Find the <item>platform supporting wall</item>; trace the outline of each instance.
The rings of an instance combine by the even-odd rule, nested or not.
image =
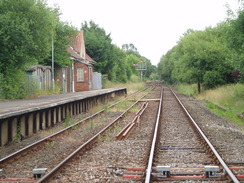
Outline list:
[[[117,96],[126,96],[126,89],[120,90],[109,93],[104,94],[78,100],[50,107],[44,109],[27,112],[22,114],[14,115],[1,119],[0,120],[0,146],[5,146],[8,142],[16,140],[20,141],[24,138],[34,134],[40,130],[44,130],[50,128],[54,126],[58,123],[64,121],[68,116],[71,117],[81,114],[81,113],[85,113],[91,109],[99,103],[104,103],[114,99]]]

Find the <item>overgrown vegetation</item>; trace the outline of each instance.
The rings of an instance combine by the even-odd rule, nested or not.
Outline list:
[[[244,61],[244,8],[243,10],[244,0],[239,0],[240,6],[236,14],[227,7],[228,18],[214,27],[208,27],[203,30],[196,30],[188,29],[182,36],[175,46],[164,55],[162,56],[158,66],[158,73],[162,82],[169,84],[174,84],[179,91],[185,94],[194,96],[198,99],[209,101],[206,104],[212,111],[228,120],[232,120],[239,124],[244,124],[243,118],[244,114]]]
[[[33,65],[52,65],[52,42],[54,42],[54,52],[55,57],[54,62],[55,68],[61,66],[69,66],[71,65],[67,48],[70,43],[75,37],[78,30],[67,22],[63,22],[59,19],[61,14],[58,8],[49,8],[45,0],[1,0],[0,3],[0,90],[0,100],[24,98],[40,94],[39,88],[32,83],[34,85],[27,84],[28,78],[24,72]],[[86,20],[82,25],[87,52],[97,63],[95,66],[95,71],[99,72],[106,76],[109,81],[124,83],[132,80],[137,81],[140,73],[136,70],[134,65],[143,60],[147,65],[147,69],[144,73],[144,78],[156,78],[156,67],[151,64],[150,60],[140,55],[133,44],[125,44],[120,48],[112,43],[112,38],[106,33],[104,29],[98,26],[95,22],[91,21],[87,24]]]
[[[237,113],[244,114],[244,84],[231,84],[233,85],[228,85],[220,87],[215,89],[209,90],[207,90],[197,96],[197,99],[201,99],[202,100],[204,99],[209,101],[220,106],[223,106],[223,108],[229,109],[236,112]]]
[[[174,86],[182,93],[188,95],[193,96],[197,94],[197,85],[195,84],[190,84],[192,85],[186,84],[179,84]]]
[[[56,61],[55,59],[55,65],[61,65],[65,66],[69,64],[69,54],[66,52],[67,46],[76,33],[76,29],[67,23],[60,21],[60,12],[58,8],[53,9],[49,8],[44,0],[1,0],[0,3],[0,78],[0,99],[13,99],[24,98],[32,94],[29,86],[26,84],[27,80],[25,73],[25,71],[35,64],[45,64],[50,65],[51,59],[52,40],[54,40]]]
[[[202,88],[209,89],[232,83],[244,83],[244,26],[244,10],[240,9],[235,17],[231,12],[231,10],[228,10],[229,19],[220,23],[215,27],[208,27],[204,30],[196,30],[188,29],[183,35],[175,46],[164,55],[162,57],[158,66],[158,72],[162,80],[166,83],[172,84],[175,83],[185,83],[190,84],[197,83],[199,94]]]
[[[220,107],[210,102],[206,102],[206,106],[214,113],[224,118],[224,119],[232,121],[240,125],[244,125],[244,121],[243,118],[239,117],[236,112],[226,109]]]
[[[184,93],[185,94],[194,96],[196,99],[201,100],[206,100],[205,105],[214,113],[222,117],[227,120],[230,120],[238,124],[240,124],[244,125],[244,84],[242,84],[236,83],[238,84],[234,84],[222,86],[215,89],[204,90],[201,94],[197,94],[197,88],[196,84],[194,85],[181,84],[176,86],[180,92]]]

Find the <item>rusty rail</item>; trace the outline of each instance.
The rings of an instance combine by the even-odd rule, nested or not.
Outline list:
[[[148,102],[145,102],[136,114],[136,115],[133,120],[129,123],[116,135],[116,139],[118,140],[122,140],[127,139],[132,132],[135,127],[135,126],[139,125],[140,121],[140,118],[143,113],[146,109],[148,105]]]
[[[56,172],[60,170],[63,166],[76,156],[77,154],[83,150],[84,150],[89,146],[93,144],[98,138],[98,137],[106,132],[106,130],[113,126],[118,120],[119,120],[133,107],[143,98],[155,88],[154,86],[150,91],[149,91],[133,104],[122,113],[109,124],[99,132],[86,142],[83,144],[72,153],[68,156],[56,166],[49,172],[47,174],[37,181],[38,183],[45,182],[48,180],[49,180],[54,176]]]
[[[27,146],[7,156],[0,159],[0,166],[11,159],[12,159],[19,156],[22,153],[26,152],[31,149],[37,146],[42,143],[47,141],[52,138],[61,134],[66,131],[71,129],[77,125],[94,117],[103,112],[107,109],[111,108],[120,103],[126,100],[140,92],[144,91],[145,90],[149,88],[145,88],[143,89],[138,91],[115,103],[109,106],[108,106],[101,110],[79,121],[57,132],[35,142],[34,143]]]

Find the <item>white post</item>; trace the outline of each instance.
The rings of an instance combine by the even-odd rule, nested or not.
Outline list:
[[[54,92],[55,87],[53,86],[55,86],[54,83],[54,46],[53,33],[52,36],[52,88]]]
[[[72,92],[74,93],[75,92],[74,83],[74,63],[72,61]]]

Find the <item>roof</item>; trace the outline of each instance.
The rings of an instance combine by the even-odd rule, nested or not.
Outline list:
[[[84,43],[83,32],[84,31],[80,31],[73,41],[71,47],[72,45],[73,50],[74,49],[79,55],[81,51],[81,46],[83,41]]]
[[[79,53],[75,51],[73,47],[70,46],[67,50],[70,54],[70,56],[71,56],[78,59],[85,60],[78,54]]]
[[[94,61],[87,53],[86,55],[86,60],[90,62],[93,62],[95,65],[96,61]]]
[[[32,65],[34,66],[30,66],[32,67],[25,71],[28,72],[33,72],[37,70],[39,68],[43,71],[47,70],[51,70],[51,66],[47,66],[37,65]]]
[[[67,50],[70,54],[71,57],[75,58],[76,61],[80,61],[86,64],[94,64],[97,62],[95,61],[87,54],[86,53],[85,48],[85,44],[84,40],[83,31],[80,31],[73,41],[72,43]]]

